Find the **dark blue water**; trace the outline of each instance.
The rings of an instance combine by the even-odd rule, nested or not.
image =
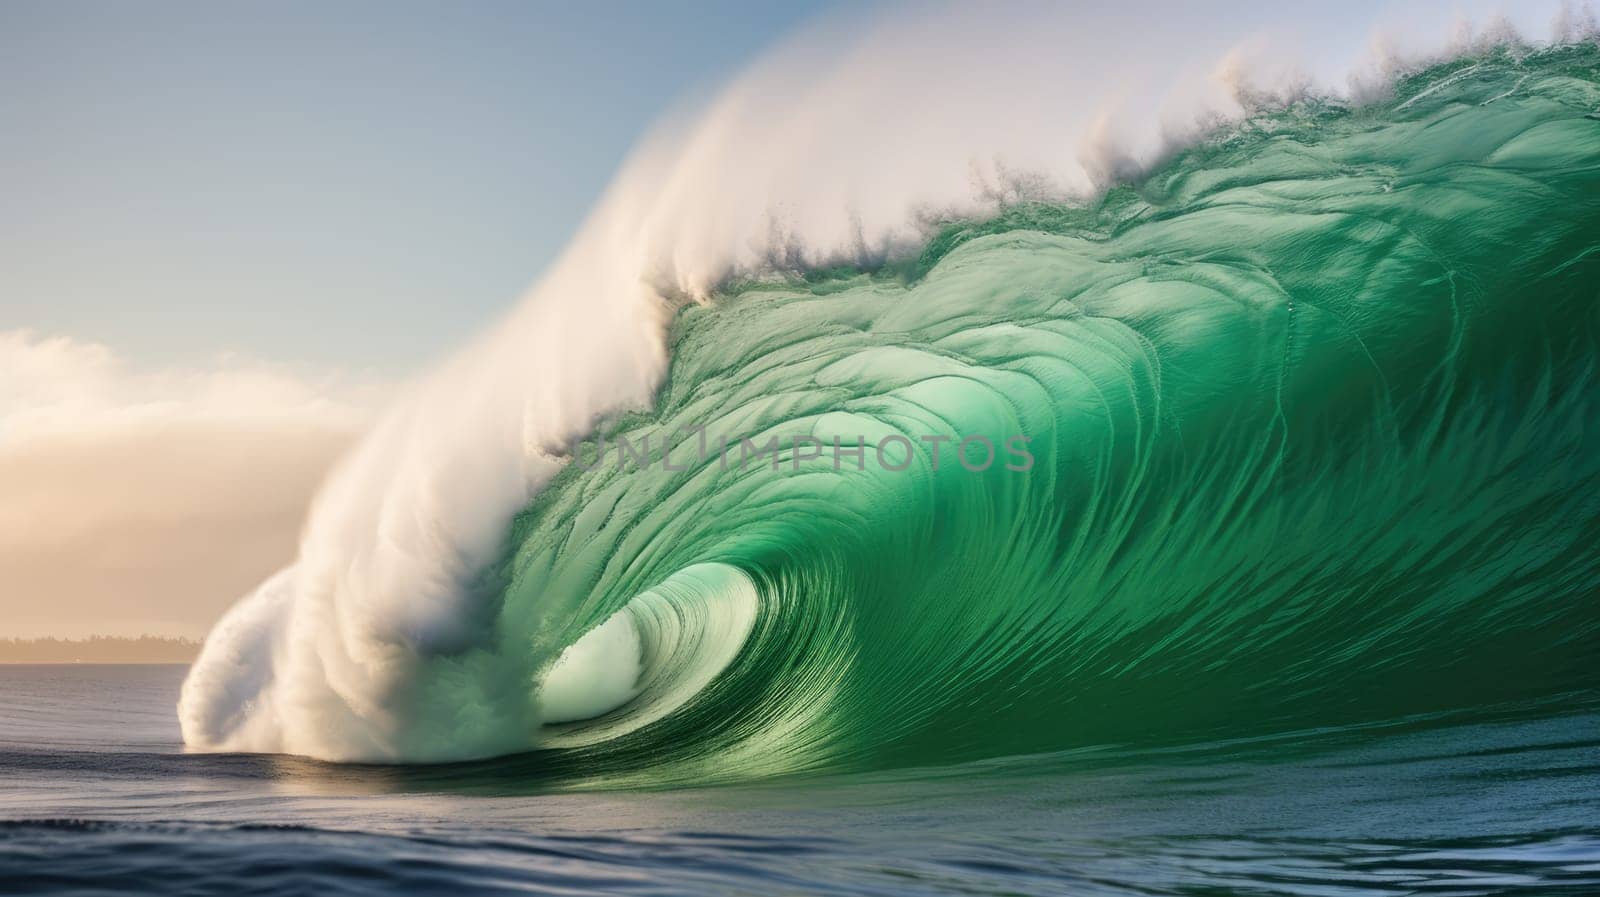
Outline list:
[[[621,793],[552,791],[525,762],[421,769],[334,767],[287,758],[184,754],[172,710],[183,671],[177,667],[54,666],[0,668],[0,893],[319,894],[472,893],[712,895],[1091,894],[1248,894],[1359,895],[1600,894],[1600,710],[1591,694],[1537,707],[1507,707],[1487,722],[1480,708],[1470,724],[1442,717],[1233,742],[1128,750],[1112,747],[943,768],[690,790]]]

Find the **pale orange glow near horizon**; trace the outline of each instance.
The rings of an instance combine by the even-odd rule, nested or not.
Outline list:
[[[131,365],[105,345],[18,331],[0,331],[0,520],[0,637],[83,637],[94,634],[203,636],[221,612],[273,570],[292,560],[299,528],[317,484],[360,429],[383,389],[344,376],[225,357],[205,366],[151,369]]]

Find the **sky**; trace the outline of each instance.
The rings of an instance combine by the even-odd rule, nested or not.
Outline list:
[[[667,4],[495,2],[144,3],[7,0],[0,4],[0,521],[0,637],[153,633],[201,636],[221,611],[290,557],[314,487],[398,381],[495,321],[556,256],[634,143],[668,110],[702,96],[824,6],[818,3],[753,4],[728,0]]]
[[[442,5],[395,2],[224,4],[205,2],[140,3],[7,0],[0,8],[0,122],[0,329],[22,327],[110,344],[134,360],[168,363],[209,358],[222,351],[390,372],[407,371],[480,329],[519,294],[563,245],[636,139],[675,101],[707,90],[817,9],[810,3],[707,2],[668,4],[493,2]]]

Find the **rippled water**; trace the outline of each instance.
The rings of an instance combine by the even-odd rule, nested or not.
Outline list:
[[[1444,717],[1314,731],[1265,739],[1124,750],[1107,747],[949,767],[715,788],[619,792],[556,791],[537,774],[537,756],[488,764],[414,768],[339,767],[270,756],[184,754],[172,713],[181,667],[0,667],[0,889],[7,893],[299,893],[510,892],[550,894],[1425,894],[1600,893],[1600,696],[1582,693],[1545,706],[1511,706],[1468,723]]]

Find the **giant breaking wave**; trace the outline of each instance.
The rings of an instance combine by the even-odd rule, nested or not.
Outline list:
[[[299,557],[217,625],[184,687],[179,713],[195,749],[288,752],[335,760],[430,762],[538,751],[535,765],[619,781],[721,780],[804,770],[939,763],[1096,743],[1235,735],[1473,707],[1600,687],[1600,449],[1600,48],[1580,35],[1536,49],[1493,34],[1354,96],[1234,87],[1220,113],[1178,140],[1169,128],[1082,144],[1065,175],[1034,178],[998,162],[973,169],[982,189],[967,205],[941,196],[908,231],[904,207],[830,181],[807,189],[814,201],[777,215],[741,124],[773,103],[774,78],[748,77],[710,108],[696,129],[659,138],[624,175],[567,256],[501,328],[418,384],[333,476],[309,518]],[[628,466],[571,464],[580,439],[669,433],[681,428],[755,439],[909,436],[919,450],[903,472],[784,450],[779,467],[690,459]],[[1031,471],[932,464],[930,434],[1030,437]],[[825,83],[765,126],[796,141],[766,175],[807,154],[803,129],[836,115]],[[696,203],[715,173],[758,192],[757,211]],[[1077,132],[1118,130],[1087,106]],[[835,81],[860,76],[861,53],[838,65]]]

